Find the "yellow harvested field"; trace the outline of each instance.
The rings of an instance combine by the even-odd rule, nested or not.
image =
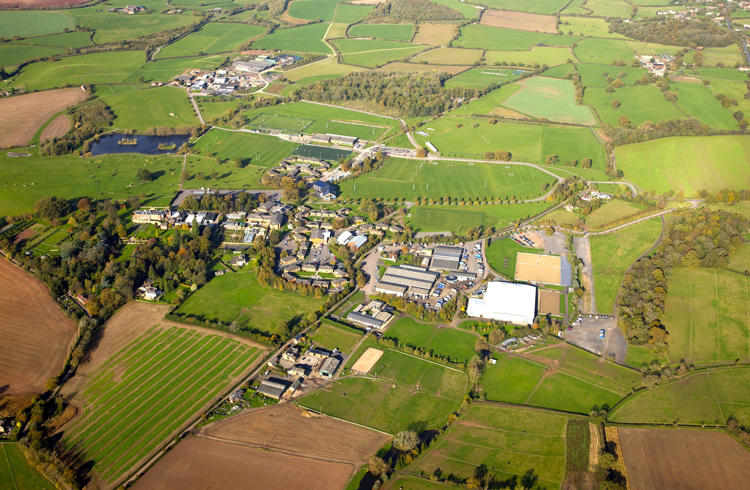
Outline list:
[[[543,283],[548,284],[555,284],[559,285],[561,282],[561,259],[559,256],[518,252],[516,259],[515,279],[521,281],[526,281]]]
[[[480,20],[480,24],[489,26],[521,30],[541,32],[557,34],[557,20],[555,16],[512,11],[488,9],[484,11]]]
[[[369,372],[375,365],[383,354],[384,351],[370,347],[365,351],[362,355],[354,364],[351,369],[355,372],[365,374]]]
[[[539,307],[539,312],[542,314],[560,315],[560,294],[558,291],[554,291],[539,289],[538,301]]]
[[[418,24],[416,34],[413,40],[413,43],[427,45],[448,46],[453,39],[458,36],[458,31],[456,25],[444,24]]]
[[[483,54],[483,50],[479,49],[449,48],[437,48],[420,53],[414,57],[412,61],[419,62],[425,62],[435,64],[446,64],[448,65],[471,64],[475,62],[479,62]]]
[[[352,72],[362,70],[365,68],[356,67],[349,65],[338,64],[336,57],[325,58],[325,59],[298,67],[285,72],[285,78],[294,82],[310,77],[325,75],[345,75]]]
[[[40,127],[54,115],[88,98],[88,93],[80,87],[51,90],[4,98],[0,98],[0,148],[5,147],[22,146],[28,144]]]

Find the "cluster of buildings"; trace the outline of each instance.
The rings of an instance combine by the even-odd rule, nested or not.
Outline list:
[[[305,380],[312,377],[324,380],[331,380],[342,365],[344,360],[343,356],[336,348],[332,351],[324,348],[312,346],[305,350],[296,343],[300,339],[295,339],[295,344],[289,347],[284,353],[267,362],[269,367],[286,374],[281,374],[265,377],[256,389],[257,392],[274,399],[290,398],[302,388]]]
[[[595,200],[609,200],[613,197],[610,194],[601,192],[596,190],[588,190],[581,195],[580,198],[582,201],[589,202]]]
[[[152,224],[158,226],[162,229],[167,229],[177,227],[191,227],[195,222],[200,226],[216,226],[222,218],[219,213],[209,211],[191,212],[179,210],[173,210],[169,208],[142,208],[134,211],[131,218],[132,222],[139,224]]]
[[[674,59],[670,54],[659,54],[657,55],[637,55],[636,57],[640,64],[655,76],[663,77],[667,69]]]
[[[132,15],[145,11],[147,9],[143,6],[137,5],[128,5],[121,8],[110,8],[106,10],[109,12],[121,13],[125,14]]]
[[[366,331],[377,330],[382,330],[387,327],[394,317],[392,308],[382,301],[377,300],[373,300],[359,305],[346,316],[347,321],[357,326],[363,327]]]

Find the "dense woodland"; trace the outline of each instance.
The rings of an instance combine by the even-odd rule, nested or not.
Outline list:
[[[421,117],[437,115],[460,105],[463,100],[483,95],[496,87],[494,85],[482,90],[467,88],[446,88],[442,85],[449,78],[449,74],[441,73],[356,72],[333,80],[328,80],[299,89],[295,93],[296,98],[309,99],[327,103],[344,103],[404,117]]]
[[[389,2],[379,3],[365,20],[372,22],[381,22],[404,23],[436,21],[458,20],[463,18],[461,14],[452,8],[432,2],[428,0],[392,0]]]
[[[685,20],[655,17],[629,21],[621,19],[610,19],[610,31],[619,33],[631,38],[648,42],[672,45],[687,46],[719,47],[728,45],[735,41],[731,32],[707,19],[695,19]]]
[[[704,209],[699,211],[691,210],[677,212],[668,222],[660,244],[651,254],[637,261],[626,274],[619,293],[618,309],[619,323],[630,343],[648,345],[659,352],[667,347],[669,325],[663,324],[665,303],[668,292],[668,278],[673,267],[723,267],[728,264],[730,256],[744,243],[742,234],[747,231],[750,221],[739,214]]]
[[[690,119],[677,119],[664,121],[655,123],[647,121],[638,126],[634,127],[627,125],[613,127],[615,126],[604,125],[604,130],[613,145],[622,145],[642,142],[659,138],[674,136],[691,136],[710,135],[711,131],[709,126],[701,123],[698,119],[692,118]]]

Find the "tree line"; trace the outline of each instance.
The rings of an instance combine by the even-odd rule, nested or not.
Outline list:
[[[673,45],[696,47],[696,46],[717,47],[726,46],[736,41],[729,30],[717,25],[708,19],[679,19],[655,17],[635,20],[614,18],[610,19],[609,32],[616,32],[637,40],[655,43]]]

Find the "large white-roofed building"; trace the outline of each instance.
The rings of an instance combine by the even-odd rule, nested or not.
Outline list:
[[[531,285],[506,282],[490,282],[482,298],[470,298],[468,303],[467,312],[468,316],[509,322],[522,325],[528,325],[533,324],[536,313],[536,304],[537,294],[536,287]]]

